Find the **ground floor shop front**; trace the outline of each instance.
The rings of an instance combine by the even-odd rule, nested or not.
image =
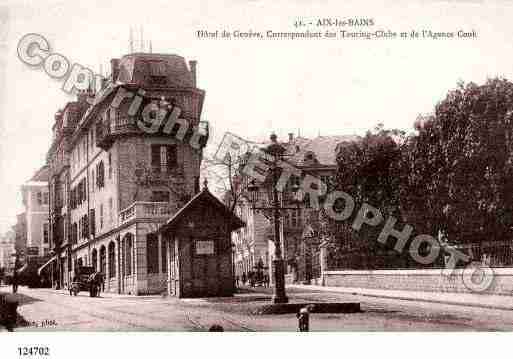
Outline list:
[[[103,287],[104,292],[135,295],[158,294],[167,291],[167,256],[166,243],[155,233],[160,224],[156,222],[135,222],[106,235],[92,240],[85,244],[63,249],[58,260],[56,257],[52,264],[54,273],[53,279],[54,287],[69,288],[73,280],[75,269],[80,266],[91,266],[103,274],[105,279]]]

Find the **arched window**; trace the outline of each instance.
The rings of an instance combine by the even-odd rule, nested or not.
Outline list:
[[[91,259],[91,264],[95,271],[98,270],[97,263],[97,250],[95,249],[92,250]]]
[[[132,273],[132,255],[133,249],[132,238],[131,234],[127,234],[125,238],[125,271],[126,275],[131,275]]]
[[[116,272],[115,253],[115,246],[114,242],[110,242],[108,247],[109,271],[109,278],[112,278],[116,276]]]
[[[104,186],[105,173],[104,172],[104,165],[103,161],[99,161],[101,162],[97,165],[96,174],[96,181],[98,188],[103,188]]]
[[[100,269],[101,273],[106,274],[106,250],[105,246],[102,246],[100,249]]]

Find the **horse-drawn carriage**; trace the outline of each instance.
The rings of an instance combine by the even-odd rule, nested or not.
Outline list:
[[[76,269],[74,278],[72,283],[69,289],[70,295],[77,295],[81,291],[89,291],[91,297],[96,297],[99,293],[104,279],[102,273],[96,271],[94,267],[85,266],[81,266]]]

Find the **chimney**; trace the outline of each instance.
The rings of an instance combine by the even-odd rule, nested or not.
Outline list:
[[[189,63],[190,69],[192,76],[193,83],[193,87],[196,87],[196,69],[197,61],[193,60],[190,60]]]
[[[116,58],[112,59],[111,60],[111,79],[113,83],[115,83],[118,77],[119,73],[119,64],[120,60]]]
[[[292,142],[294,138],[294,134],[292,133],[288,133],[288,136],[289,142]]]

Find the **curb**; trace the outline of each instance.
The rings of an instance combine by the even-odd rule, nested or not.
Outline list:
[[[429,303],[433,303],[450,305],[470,307],[500,310],[506,310],[510,311],[513,310],[513,307],[500,306],[484,304],[470,303],[461,302],[445,300],[441,300],[420,298],[409,297],[388,295],[368,294],[353,292],[351,293],[347,292],[346,294],[358,295],[362,296],[378,298],[391,299],[401,300],[408,301],[413,301]]]
[[[393,295],[364,293],[355,291],[346,291],[324,290],[316,288],[303,288],[308,289],[322,291],[332,293],[355,295],[377,298],[390,299],[418,302],[433,303],[451,305],[478,308],[492,309],[499,310],[506,310],[511,311],[513,310],[513,306],[505,306],[489,304],[471,303],[455,301],[447,300],[443,300],[420,298],[416,297],[404,296]],[[302,288],[298,286],[294,288]]]
[[[291,314],[298,313],[303,307],[311,307],[310,313],[361,313],[360,302],[308,302],[306,303],[294,303],[272,304],[262,306],[253,312],[256,314]]]

